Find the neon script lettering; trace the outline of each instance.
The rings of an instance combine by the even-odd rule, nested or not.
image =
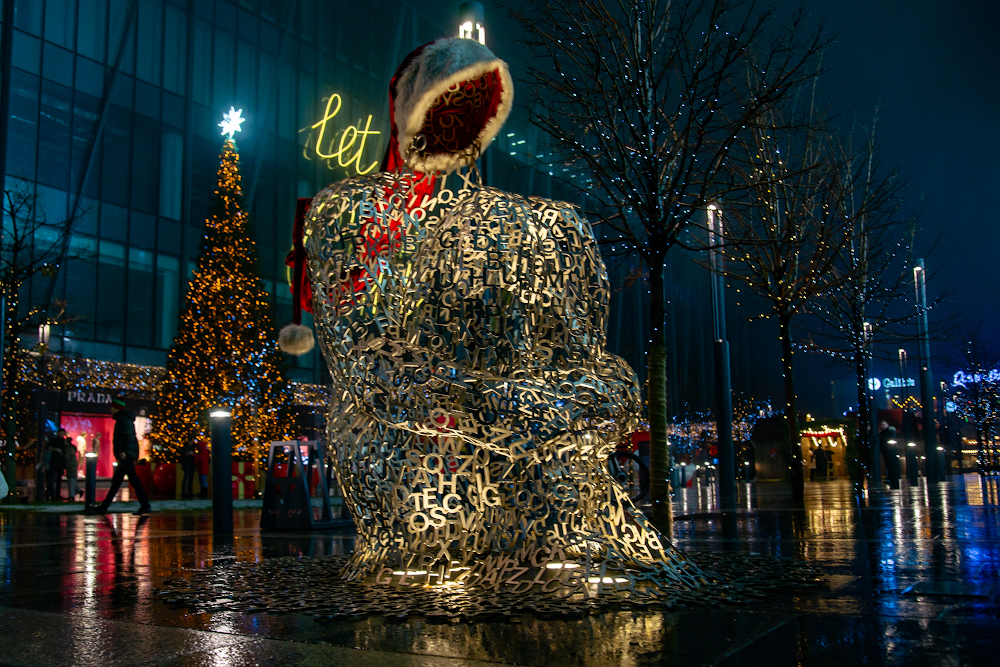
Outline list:
[[[338,142],[335,137],[330,139],[328,147],[324,151],[324,141],[327,131],[327,126],[338,114],[342,105],[342,97],[338,94],[332,94],[326,101],[326,105],[323,116],[320,120],[311,126],[311,130],[318,130],[314,149],[316,154],[323,159],[331,160],[336,159],[339,166],[347,168],[352,166],[358,175],[365,175],[374,170],[378,164],[377,160],[365,168],[362,167],[361,161],[368,137],[381,134],[380,132],[370,130],[372,115],[368,115],[364,129],[354,125],[349,125],[343,130]],[[337,144],[337,151],[332,150],[335,140]],[[355,148],[357,144],[357,149],[353,153],[349,152]]]

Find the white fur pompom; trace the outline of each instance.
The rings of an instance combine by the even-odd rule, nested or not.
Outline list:
[[[300,356],[310,352],[313,348],[315,343],[313,333],[311,329],[302,325],[290,324],[281,329],[278,339],[278,347],[284,352],[293,355]]]

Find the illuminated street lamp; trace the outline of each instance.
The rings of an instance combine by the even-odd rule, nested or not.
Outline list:
[[[867,389],[865,396],[868,415],[864,429],[866,435],[865,442],[861,445],[864,447],[863,464],[869,477],[870,488],[879,488],[881,483],[881,469],[877,439],[878,428],[877,423],[877,405],[874,392],[879,388],[878,380],[872,376],[871,359],[871,347],[874,341],[874,328],[870,321],[863,321],[863,332],[864,360]]]
[[[473,39],[484,45],[486,42],[485,37],[484,8],[482,4],[477,2],[466,2],[459,5],[459,28],[458,37],[468,39]]]
[[[926,271],[924,259],[920,258],[913,269],[914,275],[915,298],[918,312],[918,325],[920,373],[923,433],[926,452],[928,456],[926,467],[928,481],[932,483],[943,481],[947,470],[944,461],[943,455],[936,453],[941,449],[937,446],[936,427],[933,415],[933,384],[930,360],[927,299],[926,294]]]
[[[723,510],[735,509],[736,499],[735,472],[735,459],[732,432],[731,371],[728,339],[726,332],[723,255],[721,248],[724,237],[722,212],[717,204],[713,203],[707,206],[707,220],[709,235],[714,334],[713,343],[715,374],[717,426],[717,449],[719,468],[718,474],[720,505]]]
[[[46,395],[48,388],[48,375],[46,371],[46,354],[49,348],[50,340],[50,326],[47,322],[38,327],[38,356],[40,387],[38,407],[38,422],[36,444],[36,477],[35,500],[40,501],[44,498],[45,474],[40,465],[46,443],[45,433],[47,416]]]

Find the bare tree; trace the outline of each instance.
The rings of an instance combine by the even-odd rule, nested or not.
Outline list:
[[[725,275],[731,283],[742,284],[771,306],[758,317],[778,319],[788,437],[788,451],[794,500],[801,501],[804,493],[803,463],[801,454],[794,373],[793,318],[807,312],[816,298],[841,286],[847,278],[840,269],[842,249],[851,242],[850,227],[845,222],[842,193],[850,189],[837,158],[835,138],[823,121],[823,112],[816,110],[810,95],[799,109],[799,99],[766,112],[766,120],[748,132],[739,147],[740,178],[747,184],[747,197],[739,204],[726,206]]]
[[[742,185],[727,177],[727,157],[738,138],[757,125],[762,112],[812,78],[825,41],[821,27],[806,30],[801,13],[779,30],[772,12],[742,0],[544,0],[530,0],[511,12],[528,34],[524,41],[531,53],[528,69],[534,124],[548,136],[553,177],[560,178],[568,189],[585,195],[585,212],[603,227],[603,243],[639,256],[648,269],[651,298],[648,409],[650,426],[651,484],[655,520],[669,525],[667,413],[663,267],[667,252],[680,242],[682,233],[711,201],[730,195]],[[744,74],[752,66],[759,75],[750,79]]]
[[[876,117],[870,127],[864,130],[860,148],[856,149],[849,142],[832,142],[834,167],[841,173],[831,184],[836,205],[835,210],[841,217],[847,241],[836,247],[839,257],[831,266],[832,286],[813,300],[811,311],[815,318],[802,347],[806,350],[825,354],[849,363],[855,375],[859,421],[856,436],[859,455],[857,490],[862,490],[873,462],[873,423],[868,385],[869,365],[874,355],[889,344],[915,339],[914,318],[916,314],[912,274],[915,219],[902,211],[904,184],[897,171],[881,169],[874,132]]]
[[[17,419],[24,380],[22,369],[33,352],[22,345],[20,339],[43,324],[58,325],[68,321],[64,302],[57,300],[24,306],[21,302],[25,286],[35,277],[55,278],[59,262],[81,258],[76,252],[63,253],[63,236],[67,227],[65,220],[50,221],[30,183],[7,180],[9,187],[3,196],[3,225],[0,243],[0,283],[2,326],[3,389],[0,398],[0,426],[6,446],[8,466],[5,472],[10,489],[15,488],[14,466],[15,440],[19,437]],[[36,442],[40,441],[44,434],[37,434]]]
[[[966,325],[959,330],[954,352],[954,363],[961,366],[950,385],[958,414],[971,422],[976,432],[978,447],[978,464],[980,473],[994,474],[1000,470],[1000,451],[995,440],[999,434],[998,423],[1000,419],[1000,347],[995,340],[988,339],[983,332],[981,323],[976,322]]]

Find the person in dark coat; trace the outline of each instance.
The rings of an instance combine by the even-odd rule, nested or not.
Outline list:
[[[48,496],[50,500],[62,500],[61,490],[62,488],[62,478],[65,468],[64,450],[68,442],[65,429],[59,429],[55,435],[51,438],[48,444],[49,454],[48,485]]]
[[[879,441],[879,445],[880,451],[886,466],[887,478],[890,488],[895,489],[899,489],[900,468],[895,427],[890,425],[885,421],[880,422]]]
[[[818,446],[814,452],[814,456],[816,463],[816,480],[827,480],[829,469],[829,462],[828,453],[822,446]]]
[[[109,491],[101,505],[91,512],[102,514],[107,512],[110,505],[121,486],[126,475],[140,503],[140,507],[134,514],[139,515],[148,514],[151,510],[147,496],[134,467],[139,455],[139,446],[135,431],[135,414],[125,409],[125,402],[119,398],[112,400],[111,413],[115,423],[113,434],[113,452],[117,461]]]

